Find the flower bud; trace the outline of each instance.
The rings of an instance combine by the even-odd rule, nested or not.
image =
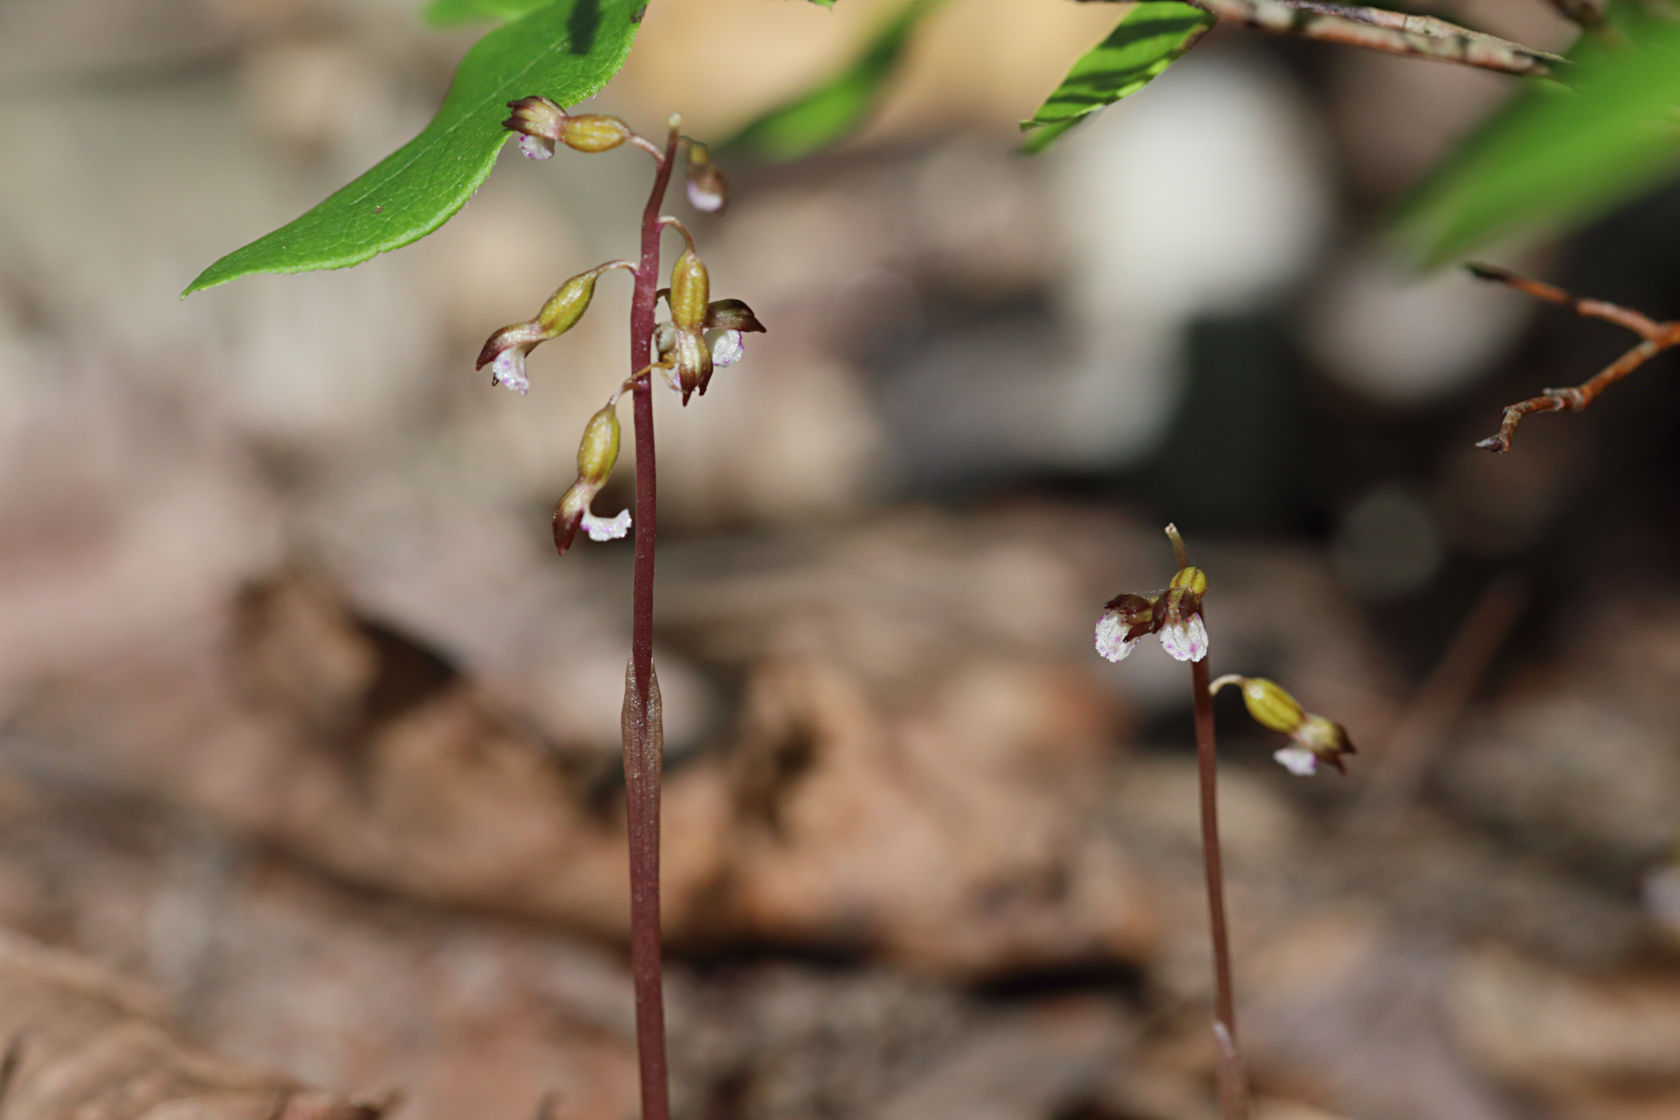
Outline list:
[[[695,210],[705,213],[721,212],[727,202],[727,183],[721,172],[713,162],[705,145],[690,144],[685,174],[685,191],[690,204]]]
[[[621,146],[632,134],[628,125],[620,118],[596,114],[584,114],[575,116],[567,116],[561,124],[559,139],[574,150],[589,153],[603,152]]]
[[[579,321],[590,305],[599,273],[598,270],[578,275],[565,282],[547,301],[537,316],[537,322],[545,333],[545,337],[551,339],[569,330]]]
[[[668,297],[673,323],[681,331],[698,331],[704,327],[709,307],[709,281],[706,268],[692,249],[685,249],[673,265],[671,284]]]

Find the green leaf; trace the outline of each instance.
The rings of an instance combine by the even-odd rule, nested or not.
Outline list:
[[[1213,25],[1213,16],[1187,4],[1174,2],[1142,2],[1129,11],[1107,38],[1076,61],[1060,85],[1029,120],[1021,122],[1022,130],[1029,133],[1022,149],[1037,154],[1090,114],[1139,91],[1176,61]]]
[[[1571,56],[1580,64],[1567,75],[1575,89],[1535,82],[1459,147],[1401,207],[1393,221],[1402,242],[1426,264],[1439,264],[1505,236],[1536,230],[1561,231],[1598,216],[1680,171],[1680,24],[1644,13],[1636,4],[1617,9],[1622,41],[1585,38]]]
[[[527,95],[545,95],[566,106],[598,92],[620,68],[628,54],[645,0],[558,0],[487,34],[464,56],[440,110],[417,137],[301,217],[213,263],[185,289],[183,296],[253,273],[289,273],[347,267],[408,244],[436,230],[456,213],[485,180],[509,134],[501,127],[508,101]],[[344,113],[358,112],[356,105],[345,105]]]
[[[434,26],[448,27],[477,22],[508,22],[519,18],[545,5],[550,0],[432,0],[425,12],[425,19]]]
[[[784,161],[799,158],[843,139],[861,125],[877,105],[911,35],[920,22],[942,5],[945,0],[913,0],[873,35],[860,56],[840,72],[804,94],[754,119],[721,146],[726,149],[747,150],[767,158]]]

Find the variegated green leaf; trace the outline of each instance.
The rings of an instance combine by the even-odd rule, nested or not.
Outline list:
[[[1139,91],[1185,53],[1213,24],[1213,16],[1186,3],[1150,1],[1138,4],[1122,18],[1112,34],[1076,61],[1063,81],[1031,118],[1020,125],[1029,134],[1023,146],[1027,152],[1039,153],[1069,129],[1094,112]]]

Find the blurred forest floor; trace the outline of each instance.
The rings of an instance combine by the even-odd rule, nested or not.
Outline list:
[[[1212,1117],[1209,967],[1186,672],[1150,647],[1111,667],[1089,648],[1102,602],[1170,577],[1161,521],[1178,519],[1208,576],[1213,671],[1270,675],[1354,733],[1350,775],[1292,780],[1239,710],[1221,702],[1223,804],[1240,1018],[1263,1120],[1672,1120],[1680,1108],[1680,717],[1674,394],[1655,371],[1582,417],[1538,419],[1504,460],[1468,450],[1508,398],[1583,375],[1603,338],[1450,276],[1406,287],[1364,238],[1373,216],[1499,94],[1489,76],[1232,40],[1045,161],[1009,157],[1011,123],[1113,16],[1063,4],[1012,38],[1010,5],[974,0],[929,33],[1017,54],[1009,69],[930,49],[866,143],[794,168],[743,167],[734,210],[702,233],[718,294],[747,297],[771,330],[686,414],[663,400],[658,662],[669,728],[664,852],[675,1111],[691,1120],[1199,1120]],[[343,274],[249,281],[177,305],[174,294],[204,263],[338,186],[423,121],[463,40],[424,32],[403,0],[343,13],[322,0],[36,0],[0,7],[0,140],[14,156],[0,195],[0,927],[0,1043],[22,1040],[5,1120],[58,1120],[71,1099],[135,1120],[145,1108],[80,1081],[115,1037],[155,1056],[152,1018],[229,1057],[359,1100],[400,1092],[399,1118],[525,1118],[552,1092],[558,1120],[617,1120],[635,1111],[617,714],[628,639],[629,548],[587,545],[555,562],[545,532],[583,420],[623,361],[622,324],[601,304],[520,401],[470,373],[481,337],[617,243],[599,215],[641,187],[630,160],[566,178],[510,160],[459,219],[426,243]],[[676,103],[715,133],[825,63],[820,50],[708,80],[669,70],[702,32],[756,60],[774,58],[804,6],[738,1],[657,9],[609,109],[661,118]],[[1671,196],[1590,233],[1554,278],[1667,315],[1680,311],[1680,227]],[[1178,144],[1196,181],[1248,189],[1203,213],[1212,249],[1110,195],[1167,183]],[[181,1067],[254,1117],[291,1085],[196,1055]],[[85,1033],[73,1060],[47,1062],[41,1023],[70,1007]],[[286,1120],[349,1112],[301,1095]],[[31,938],[126,978],[105,982]],[[1153,140],[1152,107],[1183,131]]]

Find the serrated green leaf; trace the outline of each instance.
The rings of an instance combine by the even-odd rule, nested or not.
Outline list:
[[[1141,2],[1125,15],[1109,36],[1076,61],[1060,85],[1029,120],[1021,122],[1021,127],[1028,135],[1022,149],[1033,154],[1041,151],[1087,116],[1142,89],[1178,59],[1214,24],[1213,16],[1186,3]]]
[[[501,127],[508,101],[527,95],[545,95],[566,106],[596,93],[619,70],[628,54],[645,0],[558,0],[488,34],[468,51],[436,116],[416,138],[301,217],[213,263],[185,289],[183,296],[253,273],[290,273],[347,267],[419,239],[443,225],[484,182],[509,134]]]
[[[746,150],[773,160],[794,160],[837,142],[860,127],[878,104],[888,78],[892,75],[914,29],[945,0],[913,0],[873,35],[860,56],[840,72],[804,94],[756,118],[722,145],[726,149]]]
[[[1535,82],[1459,147],[1400,208],[1393,223],[1403,243],[1426,264],[1438,265],[1502,237],[1533,230],[1560,231],[1598,216],[1680,171],[1680,24],[1648,14],[1639,5],[1623,5],[1617,13],[1621,41],[1586,38],[1571,55],[1579,64],[1568,76],[1574,89]]]
[[[510,22],[546,5],[550,0],[432,0],[425,12],[425,19],[434,26],[449,27],[476,22]]]

